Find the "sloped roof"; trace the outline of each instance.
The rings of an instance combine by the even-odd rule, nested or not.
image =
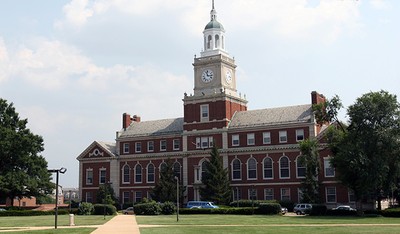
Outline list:
[[[136,122],[132,122],[130,126],[124,131],[124,130],[121,131],[120,138],[129,137],[152,136],[157,136],[177,133],[179,134],[183,132],[183,118],[176,118],[174,119],[167,119],[150,121]]]
[[[290,106],[286,107],[272,108],[256,110],[244,111],[235,113],[230,123],[229,128],[234,129],[246,127],[253,127],[270,125],[281,124],[298,123],[303,122],[307,122],[311,121],[312,113],[311,105],[300,105],[296,106]]]
[[[101,148],[112,157],[116,156],[116,143],[110,142],[106,142],[94,141],[77,157],[78,160],[83,158],[92,150],[97,146]]]

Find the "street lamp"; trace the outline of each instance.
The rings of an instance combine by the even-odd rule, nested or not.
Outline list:
[[[104,186],[104,191],[105,191],[103,200],[104,208],[103,215],[104,213],[104,221],[106,218],[106,202],[110,199],[108,198],[112,196],[108,194],[109,192],[109,186],[111,186],[112,182],[109,181],[104,184],[105,188]]]
[[[58,191],[59,177],[59,173],[64,174],[67,170],[68,169],[61,167],[63,168],[57,169],[49,169],[48,172],[52,173],[56,173],[56,193],[55,210],[55,229],[57,229],[57,225],[58,209]]]
[[[176,198],[177,200],[177,223],[179,220],[179,179],[176,175],[175,178],[177,182],[176,184],[177,190]]]

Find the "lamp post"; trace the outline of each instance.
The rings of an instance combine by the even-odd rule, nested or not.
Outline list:
[[[109,192],[109,186],[111,186],[112,182],[109,181],[105,183],[104,186],[105,186],[104,189],[105,192],[103,200],[104,206],[104,212],[103,210],[104,217],[104,221],[106,218],[106,202],[109,201],[109,197],[110,197],[112,196],[108,194]]]
[[[71,196],[72,190],[69,190],[69,210],[70,214],[72,210],[71,207],[72,197]]]
[[[177,187],[176,191],[177,190],[176,196],[177,204],[177,223],[179,220],[179,179],[176,175],[175,178],[177,182],[176,185]]]
[[[61,167],[63,168],[57,169],[49,169],[48,172],[52,173],[56,173],[56,193],[55,210],[55,229],[57,229],[57,225],[58,211],[58,195],[59,173],[64,174],[67,170],[68,169]]]

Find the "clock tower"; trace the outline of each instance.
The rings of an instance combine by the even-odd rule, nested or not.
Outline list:
[[[235,61],[228,53],[225,49],[225,31],[223,25],[217,21],[217,13],[214,6],[214,1],[212,1],[212,8],[210,14],[210,21],[205,27],[203,33],[204,47],[199,58],[195,57],[193,65],[194,67],[194,95],[189,96],[185,95],[184,100],[184,130],[202,130],[216,128],[225,128],[236,111],[243,111],[247,110],[247,101],[238,94],[236,88],[236,68]]]

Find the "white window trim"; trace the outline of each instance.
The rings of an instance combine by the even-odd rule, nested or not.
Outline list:
[[[267,197],[267,190],[272,190],[272,199],[269,200],[274,200],[275,199],[274,192],[274,188],[264,188],[264,200],[268,200]]]
[[[208,122],[209,120],[209,105],[207,104],[202,104],[204,105],[200,105],[200,122]],[[204,110],[206,110],[206,112],[204,112],[205,113],[207,113],[207,116],[205,117],[203,117],[203,107],[204,108],[205,108]]]
[[[91,168],[87,169],[86,170],[86,185],[93,185],[93,181],[94,179],[93,176],[94,178],[93,174],[93,169]],[[89,171],[92,172],[92,175],[91,180],[92,180],[89,184],[88,182],[89,176],[88,178],[88,173]]]
[[[279,143],[287,143],[288,142],[287,131],[279,131]],[[285,136],[286,140],[284,141],[281,140],[281,136],[282,137]]]
[[[290,197],[286,200],[291,200],[291,189],[289,188],[280,188],[280,200],[284,200],[283,197],[283,192],[281,191],[286,190],[288,191],[288,197]]]
[[[107,172],[106,168],[102,168],[100,169],[99,170],[99,184],[105,184],[107,181]],[[101,182],[102,175],[101,177],[102,172],[105,172],[105,179],[104,177],[105,181],[103,182]]]
[[[126,165],[122,166],[122,184],[129,184],[131,179],[131,169],[129,165],[128,164],[124,164]],[[129,176],[128,181],[124,181],[125,176],[124,171],[125,167],[128,167],[129,171],[129,175],[128,173]]]
[[[291,172],[290,169],[290,161],[289,157],[288,157],[285,155],[284,155],[280,157],[279,160],[279,178],[282,179],[290,179]],[[281,160],[284,156],[285,157],[288,159],[288,177],[282,177],[281,172]]]
[[[303,156],[302,155],[298,155],[296,158],[296,178],[302,178],[300,179],[307,177],[304,175],[305,176],[300,176],[298,175],[299,163],[299,158]],[[304,168],[306,170],[306,166],[302,167],[300,168]],[[306,171],[304,172],[306,173]]]
[[[240,144],[240,138],[239,134],[235,134],[233,135],[232,136],[232,146],[239,146]],[[237,142],[239,143],[235,144],[234,143],[236,139],[234,138],[237,138]]]
[[[147,183],[155,183],[155,167],[153,163],[149,163],[146,168],[146,179]],[[151,182],[149,179],[149,171],[148,169],[151,164],[153,167],[153,179]],[[142,179],[143,181],[143,178]]]
[[[324,177],[328,178],[332,178],[335,177],[336,172],[334,166],[333,168],[330,162],[331,157],[329,155],[328,157],[324,157],[323,159],[324,165]],[[332,168],[333,170],[333,175],[327,175],[326,171],[328,168]],[[327,168],[327,163],[330,166],[328,167]]]
[[[232,181],[241,181],[242,179],[242,164],[240,159],[236,158],[235,157],[232,161],[231,166],[231,175]],[[237,160],[238,162],[239,160],[239,172],[240,178],[236,179],[235,179],[233,175],[234,175],[234,173],[233,162]]]
[[[327,203],[331,203],[329,204],[337,203],[337,191],[336,187],[327,187],[325,188],[326,202]],[[335,195],[334,193],[335,199],[335,201],[328,201],[328,193],[328,189],[332,189],[333,188],[335,191]],[[329,195],[333,195],[334,194],[329,194]]]
[[[180,150],[181,146],[181,144],[180,139],[174,139],[173,142],[173,150],[175,151]],[[177,149],[176,146],[175,142],[178,141],[179,142],[179,146]]]
[[[271,144],[271,133],[269,132],[263,132],[263,144]],[[265,141],[266,135],[268,135],[269,141],[270,142],[267,142]]]
[[[148,141],[147,144],[147,151],[150,152],[154,152],[154,145],[154,141]],[[152,147],[153,149],[150,149],[151,143],[152,145]]]
[[[247,145],[255,145],[255,134],[253,133],[248,133],[247,136]],[[254,141],[251,143],[250,140]]]
[[[247,172],[246,170],[247,176],[247,180],[257,180],[258,178],[257,164],[258,164],[257,160],[253,157],[250,157],[247,161],[246,166]],[[255,178],[249,178],[249,162],[252,158],[255,162]]]
[[[296,142],[299,142],[305,139],[304,130],[305,129],[296,129]],[[303,139],[299,140],[298,137],[301,136],[302,136]]]
[[[160,151],[166,151],[167,149],[167,141],[165,140],[160,140]],[[162,148],[163,142],[165,142],[165,149]]]
[[[254,200],[257,200],[258,198],[257,194],[258,196],[258,191],[255,187],[253,188],[249,188],[248,191],[248,199],[251,200],[252,198],[251,199],[251,194],[253,191],[254,189],[254,193],[255,197]]]
[[[142,146],[141,142],[135,142],[135,153],[139,153],[142,152]],[[138,150],[138,146],[140,145],[140,150]]]
[[[134,179],[135,183],[139,184],[143,183],[143,166],[140,165],[140,164],[136,164],[138,165],[135,165],[134,170]],[[141,180],[139,183],[136,179],[137,171],[137,167],[140,166],[141,168],[141,172],[140,170],[141,174]]]
[[[263,159],[262,163],[263,169],[263,179],[266,180],[270,180],[274,179],[274,165],[273,167],[274,162],[272,158],[268,156],[267,156]],[[265,172],[264,174],[265,169],[265,165],[264,163],[267,158],[271,159],[272,168],[271,166],[272,173],[272,177],[265,177]]]
[[[123,143],[123,153],[125,154],[129,153],[130,150],[129,143]]]

